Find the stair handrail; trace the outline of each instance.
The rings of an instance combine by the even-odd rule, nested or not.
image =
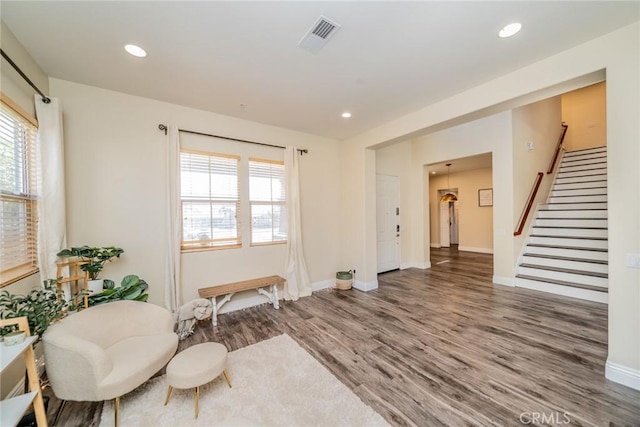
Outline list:
[[[547,174],[551,174],[553,172],[554,168],[559,156],[568,127],[568,125],[566,125],[563,121],[562,125],[562,129],[555,152],[549,167],[547,171]]]
[[[520,218],[518,226],[512,235],[516,236],[521,235],[530,212],[541,183],[544,176],[544,172],[538,172],[535,180],[531,190],[529,196],[527,203]]]

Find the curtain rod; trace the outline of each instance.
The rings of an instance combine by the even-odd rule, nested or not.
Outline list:
[[[213,137],[228,140],[239,142],[248,143],[258,145],[284,149],[286,147],[282,146],[257,142],[239,139],[227,137],[205,133],[200,132],[181,129],[178,129],[179,132],[188,133],[198,135]],[[167,134],[167,126],[163,124],[159,124],[158,127],[159,130],[164,131],[165,135]],[[307,154],[309,150],[305,149],[297,149],[300,155]]]
[[[51,102],[50,98],[45,95],[24,73],[11,59],[0,47],[0,52],[3,58],[5,58],[7,61],[18,73],[42,98],[42,101],[47,104]]]

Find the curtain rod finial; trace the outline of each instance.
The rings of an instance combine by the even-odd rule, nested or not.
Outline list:
[[[167,126],[163,124],[159,124],[158,127],[159,130],[164,131],[165,135],[167,135]]]

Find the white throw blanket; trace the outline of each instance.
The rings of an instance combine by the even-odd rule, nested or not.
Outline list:
[[[211,301],[203,298],[197,298],[181,306],[177,312],[177,327],[176,332],[180,340],[182,340],[189,336],[193,333],[196,321],[204,319],[211,316],[213,309]]]

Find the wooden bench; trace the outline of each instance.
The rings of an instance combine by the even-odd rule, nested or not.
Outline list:
[[[278,295],[277,290],[277,285],[284,285],[285,279],[279,276],[275,275],[266,277],[227,284],[203,288],[199,288],[199,294],[201,298],[209,298],[213,305],[212,321],[213,327],[217,326],[217,313],[224,304],[230,301],[234,294],[238,292],[255,289],[258,293],[267,297],[275,309],[279,309]],[[220,301],[216,301],[218,296],[224,296]],[[269,291],[263,288],[270,287]]]

